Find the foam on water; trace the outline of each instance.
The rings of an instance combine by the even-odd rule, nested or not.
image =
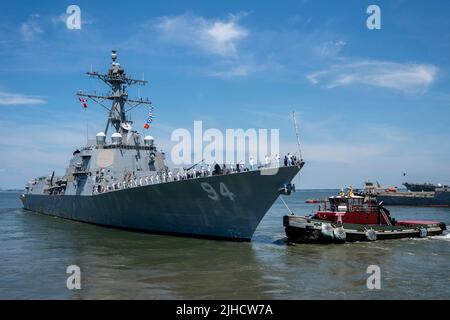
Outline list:
[[[445,232],[441,235],[433,237],[433,239],[443,240],[446,241],[450,241],[450,232],[447,231]]]

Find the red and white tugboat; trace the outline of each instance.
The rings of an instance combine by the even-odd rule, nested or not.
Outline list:
[[[321,205],[316,213],[311,217],[292,215],[287,215],[283,217],[283,223],[289,242],[342,243],[348,241],[352,242],[357,241],[370,241],[405,238],[433,236],[442,234],[446,227],[445,223],[434,221],[397,221],[390,216],[390,212],[380,204],[376,203],[376,198],[369,195],[364,196],[354,195],[351,187],[346,195],[342,190],[339,195],[331,197]]]

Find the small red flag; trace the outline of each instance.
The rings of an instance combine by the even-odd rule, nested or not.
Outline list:
[[[149,125],[150,124],[146,123],[145,122],[144,129],[149,129]]]
[[[79,101],[83,104],[81,105],[85,108],[87,108],[87,99],[81,98],[79,98]]]

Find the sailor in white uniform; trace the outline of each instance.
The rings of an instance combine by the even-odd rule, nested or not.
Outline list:
[[[291,166],[292,164],[292,156],[289,152],[287,156],[288,158],[288,166]]]
[[[278,154],[276,154],[275,157],[275,162],[277,167],[279,167],[280,163],[280,158]]]

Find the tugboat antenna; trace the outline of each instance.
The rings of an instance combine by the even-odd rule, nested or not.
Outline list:
[[[297,124],[296,113],[297,112],[293,111],[292,114],[294,122],[294,123],[296,134],[298,149],[301,162],[302,161],[303,161],[302,153],[301,151],[300,140],[298,126]]]

